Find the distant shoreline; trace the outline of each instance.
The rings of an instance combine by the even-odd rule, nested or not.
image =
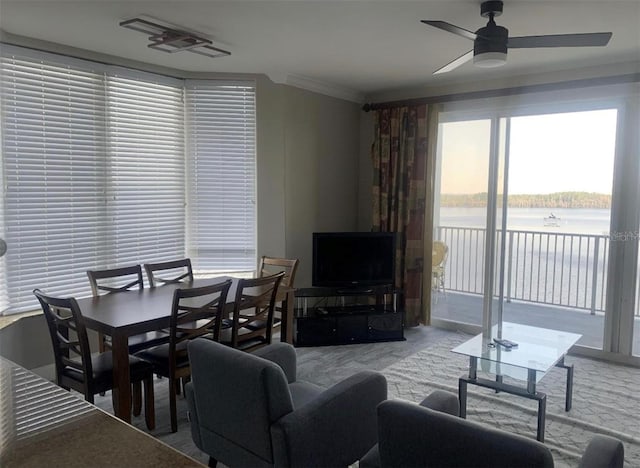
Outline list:
[[[558,192],[549,194],[521,194],[508,196],[508,206],[512,208],[577,208],[600,209],[609,209],[611,206],[611,195],[598,193],[586,192]],[[483,207],[487,207],[487,192],[482,193],[470,194],[441,194],[439,204],[440,207],[463,207],[468,208]],[[499,200],[498,206],[502,205]]]

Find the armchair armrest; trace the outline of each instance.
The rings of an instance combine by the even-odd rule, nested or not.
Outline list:
[[[455,416],[459,416],[460,412],[460,406],[458,396],[450,392],[439,390],[435,390],[427,396],[420,404],[421,406]]]
[[[289,384],[295,382],[297,377],[296,371],[297,359],[295,348],[291,345],[287,343],[279,342],[281,343],[274,343],[256,350],[252,354],[273,362],[280,366],[284,372]]]
[[[307,467],[346,466],[361,458],[377,441],[377,405],[387,397],[387,386],[385,377],[381,374],[369,371],[363,371],[348,378],[326,390],[314,400],[278,420],[271,428],[274,451],[275,466]]]
[[[590,441],[580,461],[579,468],[622,468],[624,461],[624,447],[621,441],[615,438],[601,435],[596,435]]]

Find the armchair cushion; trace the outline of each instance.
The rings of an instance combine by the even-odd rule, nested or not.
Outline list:
[[[289,386],[294,409],[298,409],[301,407],[317,398],[325,390],[324,388],[308,382],[292,382]]]

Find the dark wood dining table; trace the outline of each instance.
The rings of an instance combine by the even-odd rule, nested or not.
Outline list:
[[[233,281],[227,300],[228,308],[233,307],[238,278],[218,277],[207,279],[197,279],[191,282],[177,283],[154,288],[149,288],[78,299],[78,304],[82,313],[86,327],[110,336],[112,340],[114,392],[114,414],[126,422],[131,422],[131,385],[128,364],[128,338],[134,335],[169,328],[174,291],[178,288],[191,288],[215,284],[229,279]],[[294,288],[280,286],[276,299],[283,304],[281,335],[281,341],[293,343],[293,309],[295,292]]]

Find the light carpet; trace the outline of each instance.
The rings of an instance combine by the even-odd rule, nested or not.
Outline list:
[[[547,409],[545,443],[552,451],[556,467],[576,467],[585,448],[594,434],[603,434],[619,438],[623,442],[625,450],[625,466],[640,468],[640,369],[618,365],[580,357],[567,356],[566,363],[575,365],[572,409],[568,413],[564,411],[565,398],[566,370],[554,367],[538,385],[538,391],[547,393]],[[452,334],[438,341],[436,345],[416,353],[382,370],[389,382],[389,398],[400,398],[417,402],[436,389],[448,390],[457,394],[458,377],[468,373],[468,358],[451,352],[452,348],[472,337],[465,334]],[[502,392],[497,394],[492,390],[468,385],[467,419],[535,439],[537,423],[537,402]]]

